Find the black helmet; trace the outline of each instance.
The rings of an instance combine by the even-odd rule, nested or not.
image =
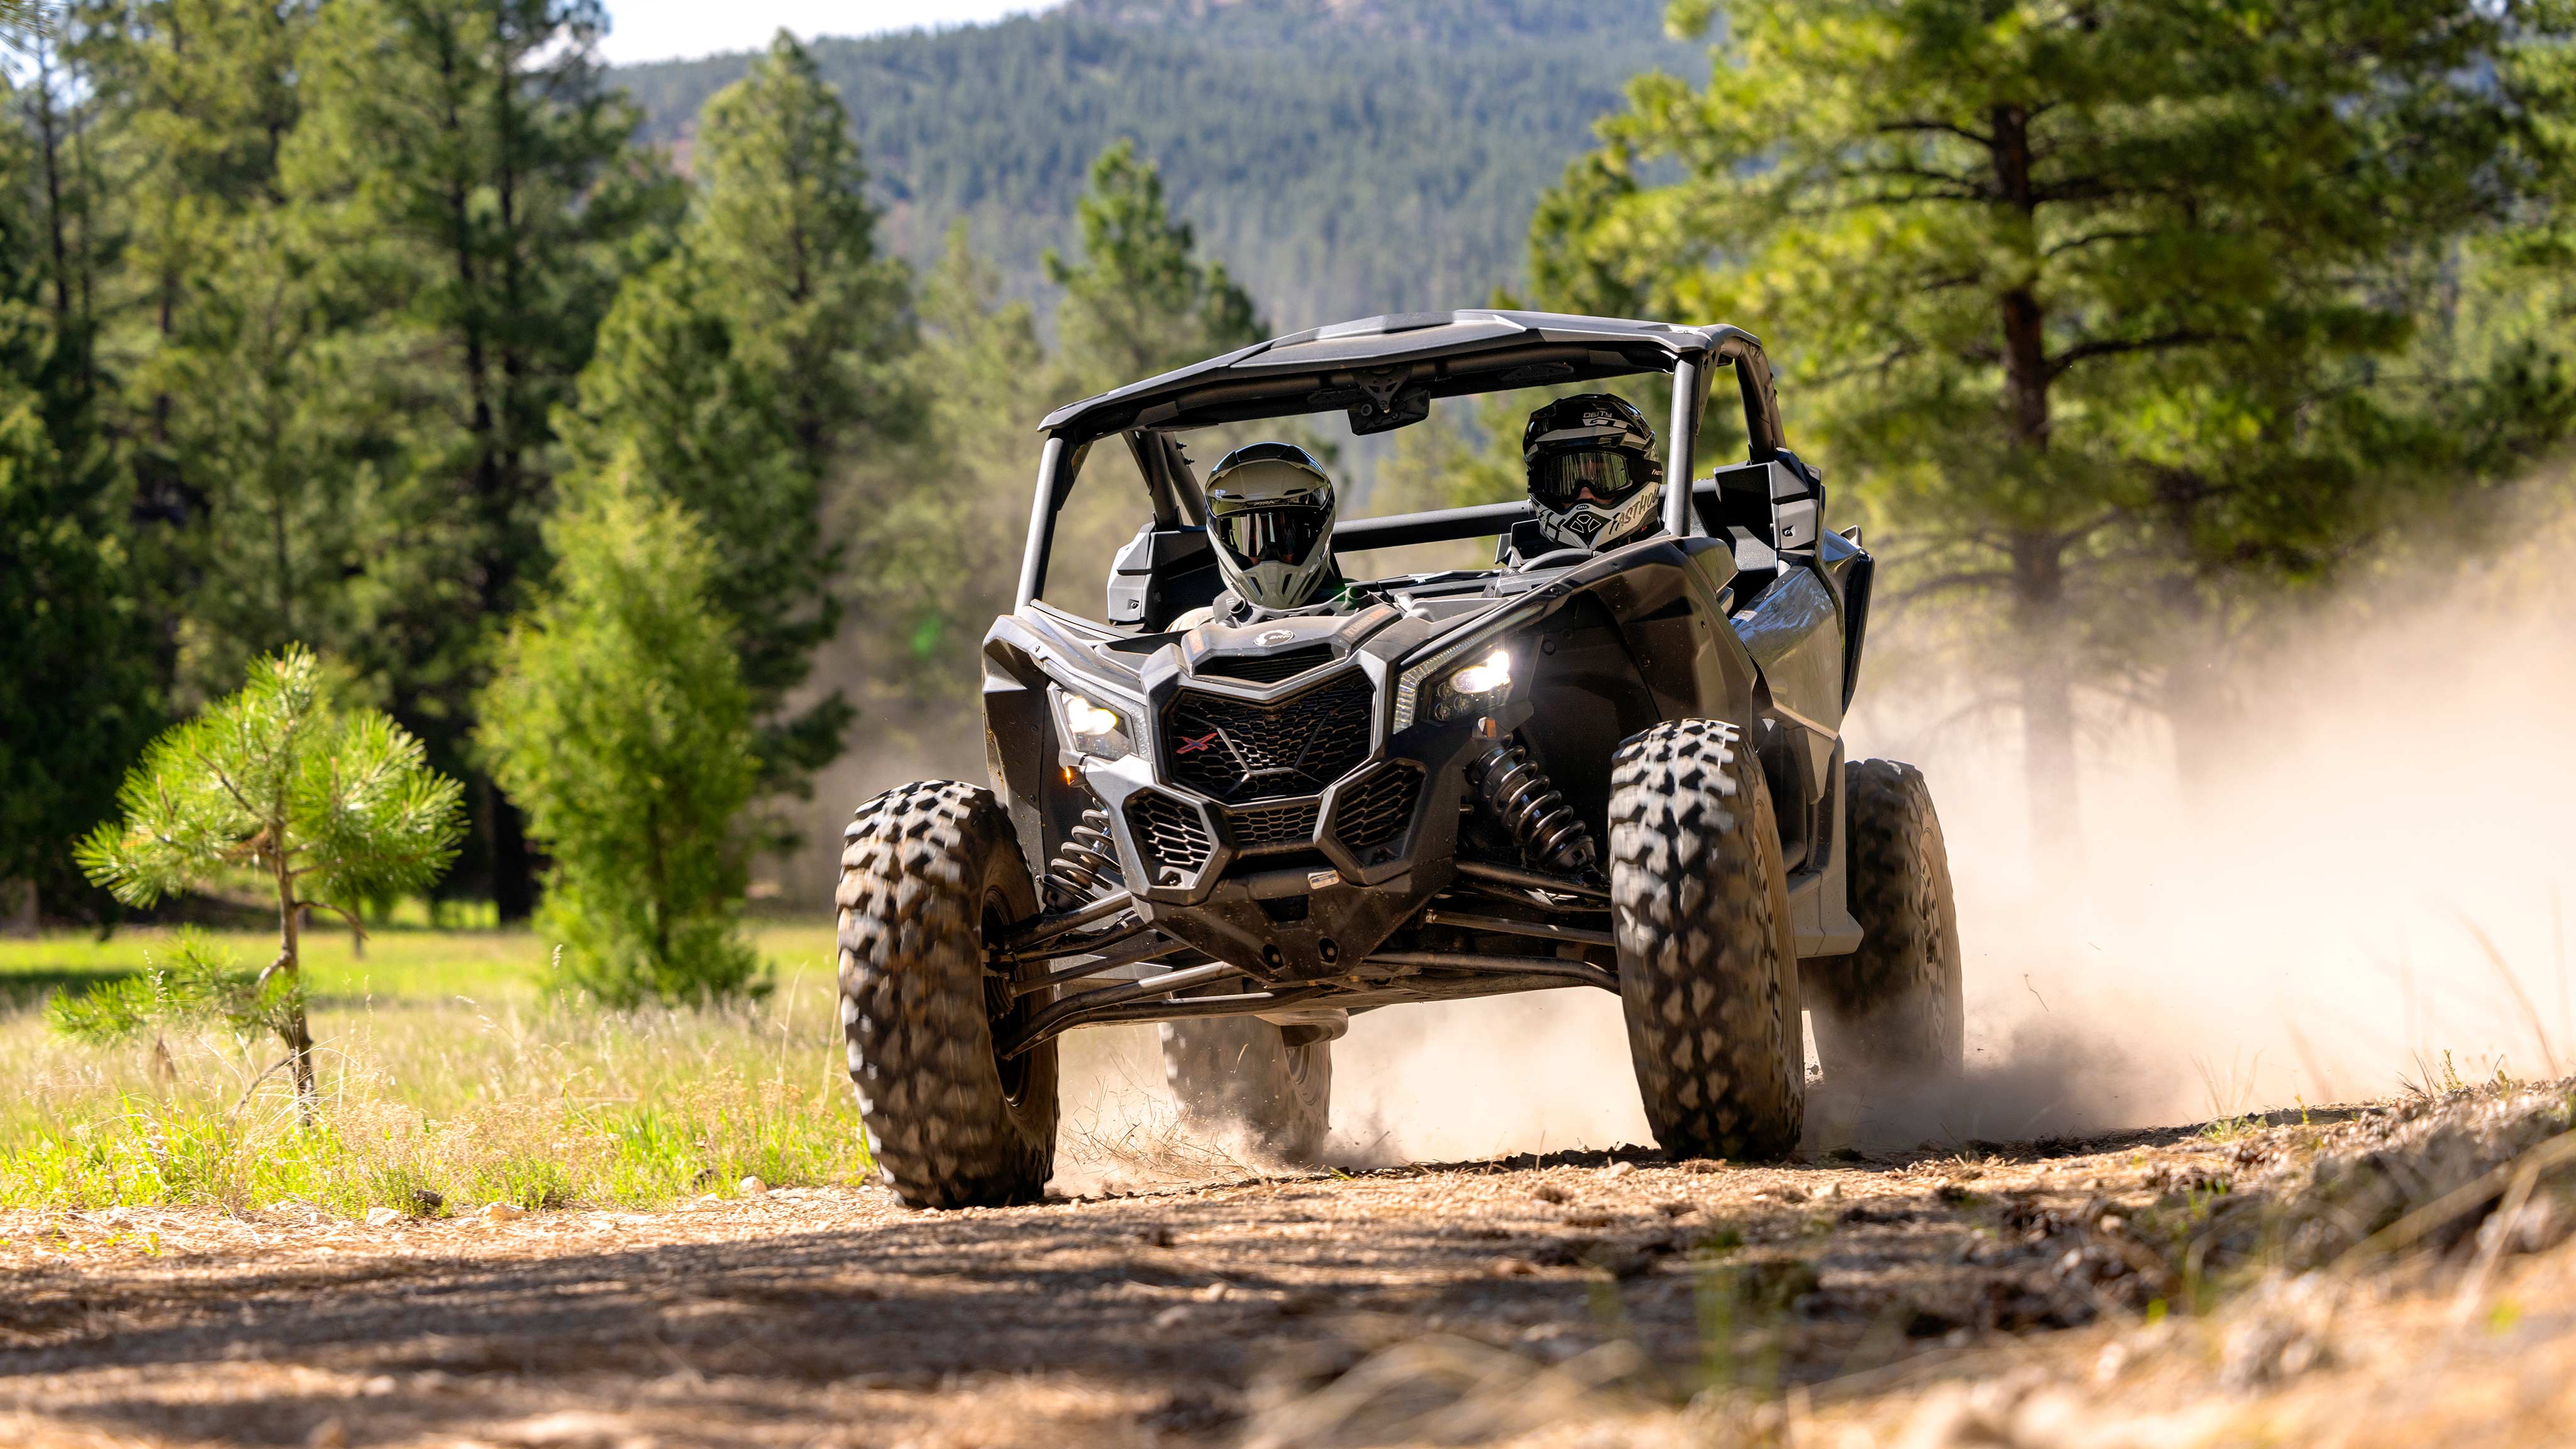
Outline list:
[[[1609,394],[1585,394],[1558,400],[1533,412],[1524,434],[1523,451],[1537,524],[1541,533],[1561,546],[1593,548],[1636,532],[1653,513],[1660,494],[1663,467],[1654,457],[1655,434],[1642,413],[1623,399]]]

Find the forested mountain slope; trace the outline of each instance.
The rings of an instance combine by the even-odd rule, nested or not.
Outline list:
[[[887,209],[891,243],[920,262],[961,214],[1014,293],[1043,296],[1042,251],[1065,243],[1087,163],[1111,140],[1130,135],[1161,168],[1179,207],[1282,330],[1385,310],[1475,305],[1520,277],[1529,212],[1633,74],[1652,68],[1704,75],[1701,52],[1663,37],[1660,0],[1075,0],[1044,15],[940,32],[815,41],[812,54],[845,99]],[[650,135],[685,147],[699,103],[742,71],[745,56],[627,67],[614,75],[647,110]]]

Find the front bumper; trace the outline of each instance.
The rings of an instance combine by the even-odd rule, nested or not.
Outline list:
[[[1486,746],[1474,720],[1418,725],[1393,735],[1390,688],[1375,660],[1353,660],[1373,682],[1366,756],[1315,793],[1227,801],[1175,781],[1162,726],[1176,683],[1157,693],[1135,754],[1112,760],[1070,755],[1067,760],[1107,809],[1126,886],[1155,927],[1263,980],[1288,981],[1344,975],[1450,881],[1468,758]],[[1320,692],[1347,677],[1337,672],[1287,694],[1289,700]],[[1510,705],[1496,717],[1500,730],[1516,728],[1527,707]]]

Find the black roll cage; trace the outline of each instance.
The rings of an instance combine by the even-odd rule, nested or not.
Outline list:
[[[1754,335],[1726,324],[1703,327],[1557,314],[1479,310],[1369,318],[1278,338],[1073,404],[1044,419],[1042,454],[1014,608],[1024,607],[1043,592],[1058,517],[1092,445],[1114,434],[1124,435],[1146,484],[1157,529],[1205,525],[1204,503],[1175,433],[1218,424],[1349,411],[1356,432],[1381,431],[1424,416],[1429,400],[1650,373],[1670,373],[1676,378],[1666,436],[1665,528],[1676,537],[1693,532],[1690,480],[1714,367],[1733,366],[1743,409],[1750,463],[1788,455],[1767,357]],[[1334,533],[1335,550],[1347,552],[1497,535],[1529,513],[1525,501],[1342,522]]]

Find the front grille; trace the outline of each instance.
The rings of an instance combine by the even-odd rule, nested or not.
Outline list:
[[[1183,876],[1194,874],[1206,864],[1215,847],[1197,811],[1183,802],[1155,791],[1139,791],[1128,800],[1125,811],[1137,845],[1157,883],[1177,883],[1166,879],[1166,871],[1176,870]]]
[[[1399,762],[1342,793],[1335,816],[1335,834],[1354,854],[1364,854],[1399,837],[1409,824],[1423,779],[1422,769],[1410,762]]]
[[[1229,825],[1237,845],[1246,848],[1286,843],[1304,844],[1312,840],[1321,802],[1308,800],[1228,812]]]
[[[1330,662],[1334,655],[1330,644],[1318,644],[1268,655],[1209,659],[1195,666],[1193,672],[1201,676],[1223,677],[1265,684],[1278,682]]]
[[[1319,792],[1365,759],[1370,749],[1373,691],[1366,676],[1355,671],[1282,701],[1262,705],[1191,690],[1181,690],[1165,708],[1164,735],[1170,779],[1228,803]]]

